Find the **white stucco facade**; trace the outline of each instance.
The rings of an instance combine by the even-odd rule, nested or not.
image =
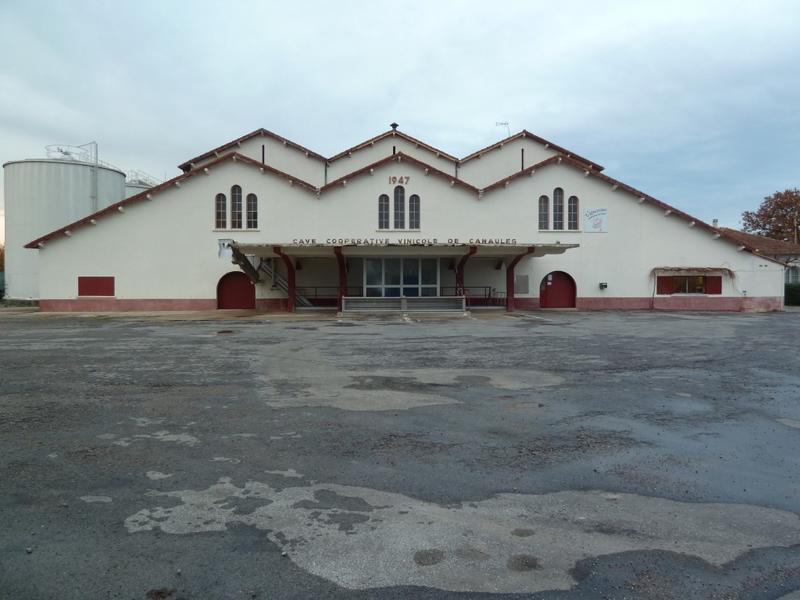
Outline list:
[[[393,130],[328,160],[274,135],[258,132],[182,165],[186,174],[79,222],[64,227],[28,244],[39,254],[39,285],[42,310],[214,309],[220,302],[218,285],[224,274],[241,269],[226,256],[219,257],[219,240],[232,240],[236,252],[250,257],[249,265],[270,264],[278,275],[244,268],[255,282],[256,307],[274,310],[291,309],[303,296],[335,304],[337,295],[367,295],[365,269],[376,259],[435,260],[437,295],[472,295],[476,305],[537,308],[546,303],[539,287],[565,281],[572,306],[587,309],[617,308],[775,310],[782,308],[784,267],[725,236],[721,232],[603,174],[600,166],[526,135],[514,136],[462,161]],[[243,203],[249,194],[257,196],[257,228],[231,229],[231,187],[241,186]],[[402,185],[404,229],[379,228],[379,197],[387,195],[390,217],[395,217],[394,193]],[[79,277],[113,278],[113,294],[90,295],[79,289]],[[564,229],[553,230],[556,189],[564,190]],[[216,228],[216,195],[225,195],[228,227]],[[409,229],[411,196],[419,196],[419,228]],[[548,230],[540,229],[540,196],[548,197]],[[577,197],[578,221],[569,223],[567,202]],[[288,294],[274,279],[294,280],[296,294]],[[602,214],[598,223],[586,214]]]

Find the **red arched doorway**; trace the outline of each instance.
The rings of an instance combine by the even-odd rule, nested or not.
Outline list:
[[[554,271],[545,276],[541,282],[540,287],[540,296],[539,300],[540,308],[575,308],[576,304],[576,284],[572,277],[566,273],[561,271]]]
[[[217,286],[217,303],[218,309],[255,309],[255,288],[247,276],[242,272],[230,272],[221,277]]]

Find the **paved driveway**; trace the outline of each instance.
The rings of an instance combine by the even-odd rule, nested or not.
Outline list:
[[[4,311],[0,317],[0,597],[9,599],[427,598],[794,598],[800,587],[800,355],[800,314],[533,313],[450,320],[291,318],[236,313],[199,316],[63,316]]]

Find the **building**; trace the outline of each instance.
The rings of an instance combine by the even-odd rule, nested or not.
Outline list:
[[[456,309],[496,306],[512,310],[541,308],[624,309],[779,310],[783,307],[783,264],[761,253],[756,247],[606,175],[600,165],[525,130],[460,159],[407,135],[393,124],[390,130],[329,158],[262,128],[180,164],[183,174],[28,242],[26,247],[39,254],[39,286],[41,310],[74,311],[252,308],[288,311],[311,306],[337,306],[345,310]]]
[[[785,264],[785,283],[800,283],[800,244],[783,241],[728,228],[724,228],[725,233],[731,237],[754,248],[762,254]]]
[[[45,234],[62,225],[81,219],[122,199],[142,192],[158,183],[152,177],[140,171],[125,172],[110,164],[100,160],[97,142],[90,142],[80,146],[57,144],[46,146],[46,157],[10,161],[3,164],[4,174],[6,273],[6,297],[13,300],[34,301],[39,299],[38,253],[25,249],[25,244],[35,237]]]

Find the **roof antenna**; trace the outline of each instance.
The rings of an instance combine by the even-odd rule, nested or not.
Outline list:
[[[510,124],[507,120],[503,122],[497,122],[496,121],[495,126],[505,126],[507,129],[507,133],[508,133],[507,137],[511,137],[510,128]]]
[[[398,126],[399,127],[398,123],[394,122],[393,121],[390,125],[390,126],[392,129],[393,130],[397,130]]]

